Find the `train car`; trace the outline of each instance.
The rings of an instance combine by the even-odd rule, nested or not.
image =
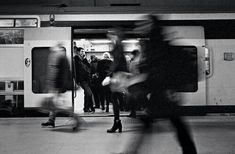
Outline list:
[[[133,32],[136,22],[143,20],[144,14],[53,14],[49,15],[24,16],[0,16],[0,35],[2,42],[0,46],[0,87],[1,101],[12,100],[13,104],[22,115],[27,110],[37,109],[42,99],[49,94],[44,93],[46,72],[46,62],[49,52],[49,48],[59,42],[63,44],[66,49],[66,53],[72,69],[73,57],[73,42],[76,42],[78,46],[84,47],[88,57],[93,54],[99,57],[105,52],[110,52],[110,42],[106,36],[107,31],[114,26],[120,26],[124,28],[126,38],[123,42],[125,50],[125,54],[130,54],[131,51],[140,47],[139,43],[141,39],[141,36]],[[173,36],[169,36],[173,45],[181,46],[190,52],[196,55],[197,59],[194,63],[197,63],[197,81],[194,85],[190,85],[180,93],[183,99],[182,106],[183,110],[187,113],[212,112],[234,112],[235,98],[233,94],[235,91],[235,81],[234,83],[235,70],[233,72],[235,35],[232,22],[235,18],[235,14],[190,14],[159,14],[164,25],[164,30]],[[74,106],[75,111],[79,111],[81,104],[83,104],[83,93],[81,89],[78,90],[71,90],[66,93],[71,106]]]

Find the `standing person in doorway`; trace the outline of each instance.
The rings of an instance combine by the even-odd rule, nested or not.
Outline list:
[[[75,66],[76,78],[76,82],[80,84],[84,91],[84,112],[95,112],[95,110],[93,106],[93,94],[90,87],[90,78],[91,80],[89,64],[85,57],[84,53],[84,49],[80,47],[79,47],[74,50],[74,60]]]
[[[106,112],[109,112],[109,105],[111,102],[111,96],[112,98],[111,91],[109,85],[103,86],[102,87],[102,82],[107,76],[111,74],[110,70],[111,64],[112,66],[112,61],[108,52],[105,52],[102,57],[103,58],[99,60],[97,66],[98,82],[99,91],[100,95],[100,101],[102,109],[103,110],[105,110],[105,101],[106,103]]]
[[[98,75],[97,71],[98,59],[95,55],[91,55],[90,57],[90,61],[91,75],[91,89],[94,97],[95,107],[96,108],[100,108],[100,95],[99,88]]]

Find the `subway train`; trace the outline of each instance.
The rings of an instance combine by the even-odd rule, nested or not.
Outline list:
[[[71,71],[73,74],[73,42],[85,49],[88,58],[92,55],[99,57],[105,52],[110,52],[110,42],[106,36],[107,31],[113,27],[123,27],[126,37],[123,42],[124,48],[127,55],[134,49],[140,49],[140,41],[145,38],[135,32],[136,22],[144,20],[144,14],[50,14],[46,15],[18,15],[12,16],[8,15],[0,16],[0,99],[1,103],[11,100],[13,106],[20,115],[38,108],[41,101],[50,94],[45,93],[45,86],[47,58],[50,52],[49,48],[60,42],[65,47],[67,56],[70,61]],[[205,13],[201,14],[191,13],[193,14],[186,13],[184,14],[157,14],[161,20],[168,39],[170,39],[173,45],[180,46],[186,50],[196,55],[197,71],[196,69],[197,80],[193,85],[189,85],[179,94],[182,98],[182,112],[187,114],[210,113],[233,113],[235,110],[235,68],[234,70],[235,56],[235,13]],[[74,88],[66,92],[66,96],[70,103],[69,105],[74,107],[75,111],[79,111],[79,105],[83,104],[83,93],[82,89],[76,89],[74,83]]]

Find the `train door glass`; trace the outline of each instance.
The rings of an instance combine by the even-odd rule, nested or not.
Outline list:
[[[47,93],[47,72],[48,60],[48,56],[49,56],[51,52],[49,47],[37,47],[32,49],[32,91],[35,93]]]
[[[40,48],[33,48],[32,53],[32,91],[35,93],[46,93],[46,81],[47,69],[47,65],[48,61],[47,60],[50,53],[49,47],[42,47]]]
[[[197,53],[197,48],[194,46],[175,46],[182,49],[178,51],[184,52],[182,53],[185,55],[181,55],[183,56],[178,58],[182,58],[179,60],[184,63],[185,61],[185,64],[182,69],[182,70],[185,71],[180,73],[180,77],[178,83],[183,83],[183,84],[177,87],[177,91],[180,92],[196,92],[198,89],[198,65],[197,58],[198,60]],[[187,65],[186,63],[187,61]],[[175,78],[177,78],[176,76]]]

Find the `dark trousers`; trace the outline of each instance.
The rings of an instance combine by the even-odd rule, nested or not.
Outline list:
[[[196,148],[192,139],[191,138],[188,128],[184,122],[183,122],[181,118],[177,117],[171,117],[169,118],[172,124],[176,129],[177,138],[180,145],[182,149],[183,153],[184,154],[197,154]]]
[[[88,82],[83,81],[80,83],[82,88],[83,88],[84,92],[84,110],[90,110],[88,109],[94,110],[93,103],[93,97],[92,99],[93,95],[91,89],[88,83]]]
[[[123,93],[119,92],[114,92],[112,93],[113,105],[114,119],[115,120],[119,120],[120,114],[120,104],[124,102],[122,102],[123,100]]]
[[[105,106],[105,101],[106,103],[106,109],[110,108],[109,107],[109,103],[112,102],[111,99],[112,96],[111,91],[109,86],[104,86],[100,85],[99,89],[100,95],[100,102],[103,109]]]
[[[92,92],[94,97],[95,105],[95,107],[99,108],[100,106],[100,98],[99,85],[97,84],[93,84],[91,87]]]
[[[160,118],[165,118],[169,119],[172,124],[176,129],[177,138],[180,145],[184,154],[197,154],[195,145],[191,137],[190,132],[187,125],[183,121],[180,117],[179,113],[177,112],[177,108],[178,102],[175,102],[169,99],[166,95],[165,91],[163,90],[158,90],[160,91],[155,91],[151,93],[151,95],[148,106],[148,111],[149,111],[147,116],[148,116],[151,118],[157,118],[162,117]]]

